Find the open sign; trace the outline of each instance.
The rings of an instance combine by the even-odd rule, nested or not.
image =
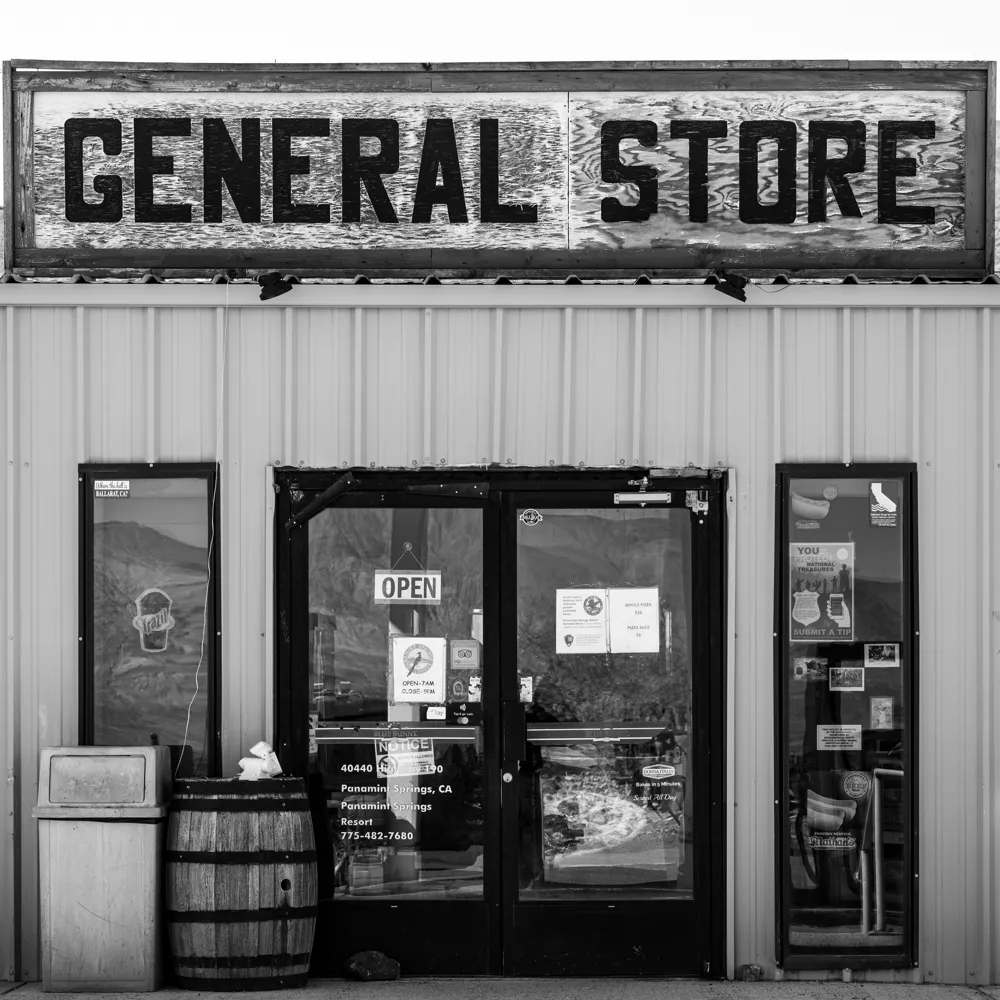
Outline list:
[[[378,605],[383,604],[431,605],[441,604],[441,573],[437,571],[421,571],[414,572],[376,571],[374,581],[374,603]]]

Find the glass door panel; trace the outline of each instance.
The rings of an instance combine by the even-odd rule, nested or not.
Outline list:
[[[689,510],[647,507],[642,509],[542,509],[530,515],[517,511],[517,659],[520,690],[527,722],[528,757],[520,767],[520,898],[587,900],[689,898],[693,891],[691,852],[696,828],[693,804],[684,791],[694,776],[689,741],[691,714],[691,547]]]
[[[483,898],[483,757],[480,649],[482,637],[482,509],[461,508],[340,507],[325,508],[311,521],[309,533],[310,771],[322,776],[326,811],[324,829],[327,850],[319,897],[340,902]]]

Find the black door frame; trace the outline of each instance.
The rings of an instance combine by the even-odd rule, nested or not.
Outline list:
[[[726,977],[726,873],[725,787],[727,743],[725,666],[726,584],[726,472],[718,469],[701,476],[654,476],[650,469],[481,468],[375,470],[362,468],[321,471],[278,467],[275,472],[275,746],[286,774],[308,774],[308,521],[288,528],[287,523],[349,472],[355,481],[354,492],[331,503],[353,506],[441,506],[481,508],[483,512],[484,634],[500,637],[483,645],[485,759],[497,765],[484,768],[484,794],[492,809],[485,818],[484,916],[486,960],[460,971],[491,975],[518,974],[503,959],[510,952],[517,870],[510,860],[511,838],[501,839],[501,816],[512,808],[500,778],[506,740],[518,739],[516,732],[505,733],[501,704],[508,691],[501,691],[501,645],[510,640],[500,611],[511,574],[501,577],[501,565],[513,558],[509,512],[512,494],[559,495],[570,501],[575,493],[637,492],[636,480],[648,479],[648,489],[700,492],[709,504],[702,541],[696,541],[692,557],[709,563],[694,603],[704,600],[709,616],[707,642],[708,679],[702,695],[708,715],[703,736],[709,778],[697,807],[709,832],[698,875],[699,974],[714,978]],[[393,908],[398,920],[422,920],[427,907],[466,906],[471,904],[416,900]],[[639,903],[652,919],[665,903]],[[467,495],[476,483],[489,487],[488,496]],[[371,902],[372,914],[389,915],[383,902]]]

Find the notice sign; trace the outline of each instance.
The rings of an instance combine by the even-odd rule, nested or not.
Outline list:
[[[557,608],[556,623],[556,652],[564,654],[603,653],[609,651],[607,629],[607,591],[603,589],[588,590],[582,589],[556,589]]]
[[[608,606],[610,641],[610,652],[615,653],[659,653],[659,607],[658,588],[613,588],[608,590],[609,602]]]
[[[862,725],[817,725],[816,730],[816,750],[861,750]]]
[[[814,544],[792,543],[790,547],[790,584],[791,596],[790,637],[792,642],[854,642],[853,607],[854,542],[846,543],[820,543]]]
[[[379,777],[410,777],[437,773],[433,749],[433,740],[425,738],[399,738],[383,739],[375,738],[376,772]]]
[[[389,637],[390,647],[391,689],[393,703],[429,703],[440,704],[445,702],[445,653],[446,639],[436,637],[419,637],[404,635],[393,635]]]
[[[395,604],[418,605],[436,605],[441,603],[441,573],[437,571],[421,571],[416,572],[406,571],[376,571],[374,577],[374,601],[375,605]]]
[[[128,498],[130,495],[130,481],[126,480],[95,480],[94,485],[95,497],[100,498]]]
[[[658,653],[660,648],[660,616],[658,588],[557,589],[556,654],[631,653]]]

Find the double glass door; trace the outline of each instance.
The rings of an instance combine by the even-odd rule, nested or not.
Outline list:
[[[632,473],[545,479],[523,473],[475,475],[353,473],[357,486],[325,505],[316,504],[337,474],[281,473],[278,512],[278,747],[286,772],[307,776],[317,837],[320,901],[313,974],[336,974],[349,954],[373,948],[401,961],[404,974],[611,975],[723,975],[723,721],[721,638],[722,509],[720,480],[658,482]],[[304,511],[309,517],[286,529],[285,523]]]

